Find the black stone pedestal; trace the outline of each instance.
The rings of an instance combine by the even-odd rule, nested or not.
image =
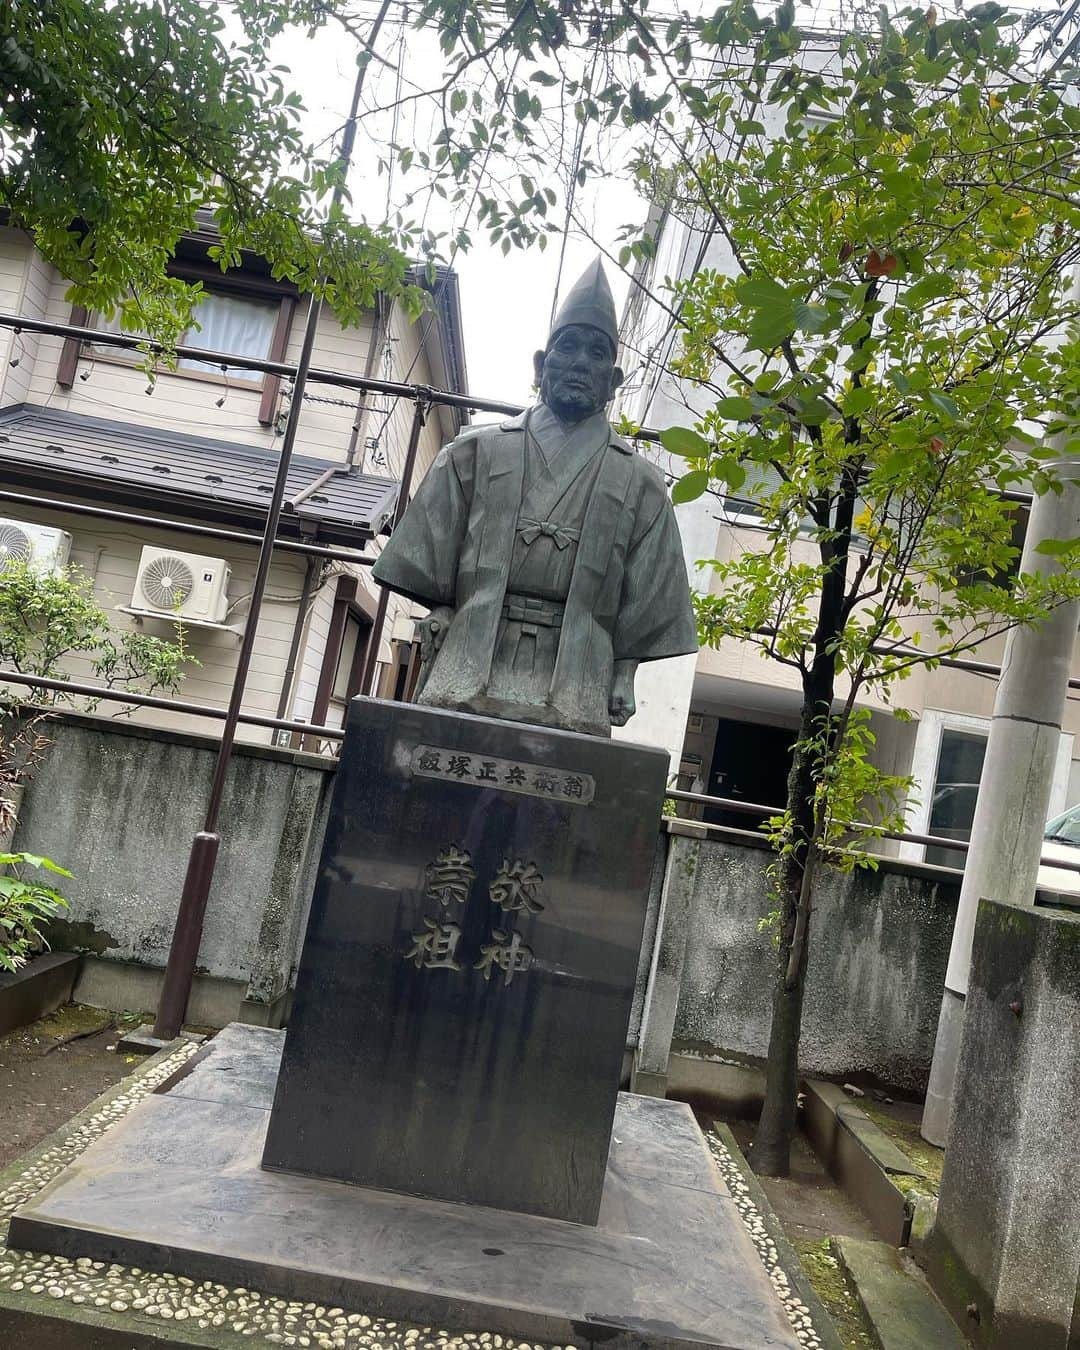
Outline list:
[[[413,1197],[267,1170],[259,1166],[283,1033],[233,1024],[189,1061],[188,1075],[138,1105],[12,1218],[8,1245],[61,1255],[162,1270],[193,1280],[251,1287],[269,1294],[457,1331],[498,1333],[530,1342],[599,1346],[611,1350],[798,1350],[798,1341],[687,1105],[620,1093],[598,1225],[593,1226]]]
[[[416,1195],[595,1223],[600,1203],[668,764],[664,751],[532,726],[408,705],[356,698],[350,712],[263,1161],[264,1166]]]

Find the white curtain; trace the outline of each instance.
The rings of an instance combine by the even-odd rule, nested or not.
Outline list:
[[[261,358],[267,358],[280,306],[275,300],[244,297],[234,293],[204,291],[195,308],[194,317],[199,327],[192,326],[183,337],[181,345],[212,351]],[[98,313],[95,326],[102,332],[121,333],[119,310],[110,320]],[[263,379],[263,372],[229,367],[228,378],[258,383]],[[178,368],[222,373],[220,365],[189,359],[180,359]],[[114,354],[118,349],[98,344],[97,351]]]
[[[256,299],[229,293],[204,292],[195,309],[195,318],[200,328],[191,327],[184,339],[184,345],[214,351],[253,357],[264,357],[268,355],[279,309],[278,303],[272,300]],[[229,377],[258,383],[262,380],[262,372],[229,367]],[[178,363],[180,368],[206,370],[221,374],[220,366],[191,359],[183,359]]]

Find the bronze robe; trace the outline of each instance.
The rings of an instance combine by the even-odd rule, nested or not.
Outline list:
[[[560,437],[557,420],[543,407],[534,414],[537,445],[526,447],[528,414],[501,424],[470,427],[440,452],[374,567],[373,576],[381,584],[428,607],[451,606],[455,617],[424,677],[419,703],[557,727],[610,736],[609,700],[615,660],[648,661],[697,651],[696,634],[678,528],[660,473],[614,433],[601,414]],[[530,597],[558,622],[531,623],[520,602]]]

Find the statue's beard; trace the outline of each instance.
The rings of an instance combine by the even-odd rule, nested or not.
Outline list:
[[[560,383],[552,383],[544,381],[541,387],[541,398],[545,405],[563,421],[574,422],[582,421],[602,410],[605,404],[597,401],[594,391],[582,387],[568,388]]]

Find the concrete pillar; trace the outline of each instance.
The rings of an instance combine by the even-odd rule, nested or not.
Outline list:
[[[1014,630],[1008,637],[987,746],[951,950],[921,1130],[925,1139],[941,1147],[947,1137],[960,1045],[975,917],[979,901],[985,897],[1015,904],[1033,904],[1044,829],[1057,755],[1080,607],[1080,601],[1060,606],[1038,627]],[[1067,461],[1049,466],[1064,483],[1062,493],[1043,493],[1033,504],[1021,566],[1026,573],[1051,574],[1061,570],[1061,563],[1034,550],[1043,539],[1071,539],[1080,535],[1080,461]]]
[[[1075,1350],[1080,1343],[1080,1213],[1077,1206],[1080,1148],[1076,1114],[1080,1091],[1080,916],[1031,906],[1014,906],[983,900],[979,908],[953,1111],[935,1224],[925,1249],[929,1278],[961,1327],[981,1350]]]
[[[687,822],[675,821],[669,823],[670,841],[650,970],[643,1008],[641,1025],[631,1073],[630,1087],[632,1092],[663,1098],[666,1094],[668,1065],[673,1031],[678,1007],[701,843],[708,832]]]

